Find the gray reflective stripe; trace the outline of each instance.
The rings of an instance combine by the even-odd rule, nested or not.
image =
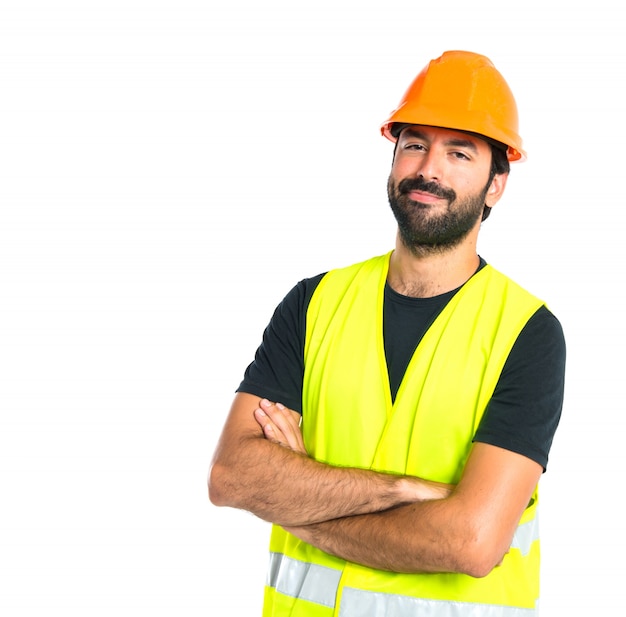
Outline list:
[[[342,593],[341,606],[339,612],[339,617],[404,617],[418,615],[422,617],[536,617],[537,613],[536,609],[528,609],[484,604],[431,600],[383,593],[369,592],[352,588],[344,588]]]
[[[393,594],[372,592],[351,588],[343,588],[339,617],[397,617],[418,614],[422,617],[523,617],[530,617],[536,615],[535,609],[529,609],[481,604],[431,600]],[[290,558],[278,553],[270,553],[270,563],[267,580],[267,585],[290,597],[299,598],[331,608],[335,606],[337,592],[342,574],[342,571]],[[519,526],[515,533],[511,547],[519,550],[524,557],[528,554],[534,541],[539,540],[539,528],[538,517]]]
[[[270,565],[266,584],[287,596],[304,599],[331,608],[335,606],[337,589],[342,575],[342,571],[293,559],[278,553],[270,553]]]
[[[526,556],[530,551],[533,542],[539,539],[539,522],[537,513],[533,519],[519,526],[518,527],[514,535],[511,547],[519,549],[523,556]]]

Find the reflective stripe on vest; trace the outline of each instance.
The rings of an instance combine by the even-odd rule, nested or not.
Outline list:
[[[424,599],[398,595],[372,592],[350,588],[344,588],[338,617],[384,617],[392,615],[411,615],[418,614],[422,617],[465,617],[470,614],[480,617],[532,617],[537,612],[533,609],[528,609],[480,604]],[[271,553],[267,585],[276,589],[280,593],[333,608],[341,576],[341,571],[292,559],[277,553]]]
[[[284,555],[272,552],[270,556],[270,562],[266,584],[270,587],[274,587],[278,592],[291,597],[298,598],[332,608],[335,604],[337,591],[342,573],[342,571],[289,558]]]
[[[511,547],[519,550],[523,556],[528,555],[531,549],[532,543],[538,540],[540,536],[539,531],[539,519],[538,512],[536,512],[534,518],[527,522],[519,525],[514,535],[512,542]]]
[[[392,615],[409,615],[418,614],[422,617],[465,617],[469,614],[479,617],[531,617],[535,615],[535,609],[498,606],[484,604],[424,599],[394,594],[372,592],[351,588],[344,588],[338,617],[386,617]],[[293,559],[279,553],[271,552],[266,585],[285,595],[305,600],[330,608],[334,608],[342,571]],[[519,549],[525,556],[530,550],[531,543],[539,539],[537,517],[527,523],[520,525],[514,537],[511,547]]]
[[[432,600],[391,594],[371,592],[346,587],[343,591],[339,617],[397,617],[417,615],[421,617],[466,617],[470,615],[474,617],[536,617],[536,610],[512,607],[450,601]]]

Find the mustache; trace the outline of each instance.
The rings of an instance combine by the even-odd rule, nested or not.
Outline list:
[[[456,198],[456,194],[454,190],[445,188],[434,182],[427,182],[421,177],[414,178],[406,178],[399,182],[398,186],[398,190],[402,195],[416,190],[429,193],[435,196],[446,199],[450,202],[454,201]]]

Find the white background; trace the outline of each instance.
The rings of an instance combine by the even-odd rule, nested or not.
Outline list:
[[[480,253],[491,263],[546,300],[564,324],[569,350],[565,410],[543,482],[543,615],[613,614],[622,609],[625,546],[620,501],[625,468],[622,425],[624,360],[623,185],[625,22],[615,3],[485,2],[345,1],[25,0],[0,3],[0,615],[87,615],[260,615],[269,527],[248,514],[208,504],[205,472],[235,389],[276,303],[298,279],[386,251],[393,246],[394,227],[384,191],[393,148],[377,130],[420,68],[447,49],[467,49],[488,55],[507,79],[517,98],[528,162],[514,166],[506,194],[482,230]]]

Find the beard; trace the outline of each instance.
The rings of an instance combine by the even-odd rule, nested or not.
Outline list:
[[[398,224],[399,235],[406,248],[416,255],[432,252],[440,252],[458,245],[471,231],[482,216],[488,185],[478,194],[471,195],[459,200],[454,190],[445,188],[435,183],[425,181],[422,177],[402,179],[397,185],[390,175],[387,188],[390,206]],[[445,212],[431,213],[433,206],[410,200],[407,194],[414,190],[428,192],[447,201]]]

